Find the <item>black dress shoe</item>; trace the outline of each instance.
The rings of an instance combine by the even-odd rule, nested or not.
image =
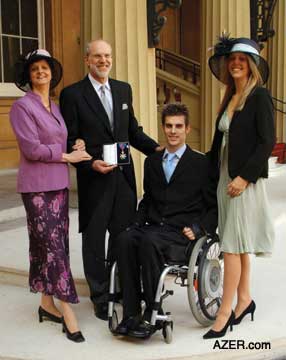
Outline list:
[[[251,314],[251,320],[254,321],[254,314],[256,307],[256,305],[253,299],[246,309],[242,312],[240,316],[234,319],[233,324],[236,325],[240,324],[240,323],[245,316],[249,313]]]
[[[219,338],[225,336],[226,333],[229,326],[231,332],[233,327],[233,322],[235,318],[235,315],[233,311],[232,311],[230,316],[224,327],[219,331],[214,331],[216,330],[211,329],[205,334],[203,335],[203,339],[208,339]]]
[[[139,321],[137,317],[128,317],[126,318],[122,318],[124,319],[120,322],[115,330],[115,334],[120,335],[128,335],[129,331],[131,331],[137,327],[135,326],[138,326]]]
[[[108,320],[108,303],[95,303],[94,306],[95,316],[100,319],[106,321]]]
[[[143,339],[146,339],[150,337],[155,331],[155,327],[152,326],[149,322],[142,320],[134,329],[130,329],[128,332],[128,335],[132,337]]]
[[[43,322],[44,320],[48,320],[57,323],[62,323],[62,317],[59,317],[55,315],[50,313],[44,309],[40,306],[38,310],[39,320],[39,322]]]
[[[63,327],[62,329],[63,333],[66,333],[67,338],[72,341],[78,343],[86,341],[82,334],[81,331],[79,331],[72,333],[69,330],[66,324],[64,318],[63,320]]]

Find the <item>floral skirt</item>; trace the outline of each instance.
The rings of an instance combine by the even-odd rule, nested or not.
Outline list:
[[[41,292],[46,295],[51,295],[63,301],[71,303],[77,303],[79,302],[70,268],[69,251],[69,239],[68,234],[69,228],[68,205],[68,189],[63,190],[34,193],[21,193],[26,212],[29,237],[29,252],[30,264],[29,281],[31,292]]]

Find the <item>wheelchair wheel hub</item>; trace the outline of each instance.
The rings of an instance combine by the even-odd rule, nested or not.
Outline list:
[[[202,283],[202,292],[205,298],[206,297],[211,298],[215,298],[219,296],[221,288],[222,280],[222,272],[220,263],[218,259],[214,259],[208,260],[206,258],[203,270],[203,274],[202,279],[205,279]]]

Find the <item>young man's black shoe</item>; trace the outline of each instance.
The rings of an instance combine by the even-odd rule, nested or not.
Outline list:
[[[149,338],[156,330],[155,327],[154,327],[147,321],[142,320],[134,329],[130,329],[128,332],[128,335],[132,337],[138,338],[145,339]]]
[[[138,326],[139,322],[139,318],[137,317],[129,317],[125,318],[122,318],[124,319],[120,322],[115,330],[115,334],[120,335],[128,335],[131,330],[136,328]]]
[[[148,322],[146,323],[151,323],[152,312],[152,308],[146,308],[143,315],[143,321]],[[155,330],[161,330],[163,327],[164,321],[162,320],[156,320],[155,329],[153,332],[155,332]],[[158,315],[164,315],[164,312],[162,308],[160,307],[158,311]]]

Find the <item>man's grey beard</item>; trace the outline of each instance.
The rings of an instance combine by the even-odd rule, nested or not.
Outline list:
[[[91,64],[89,67],[90,72],[92,72],[96,74],[99,78],[104,78],[108,77],[109,74],[111,70],[112,66],[112,65],[110,66],[108,70],[104,72],[99,70],[98,69],[96,66],[97,65]]]

